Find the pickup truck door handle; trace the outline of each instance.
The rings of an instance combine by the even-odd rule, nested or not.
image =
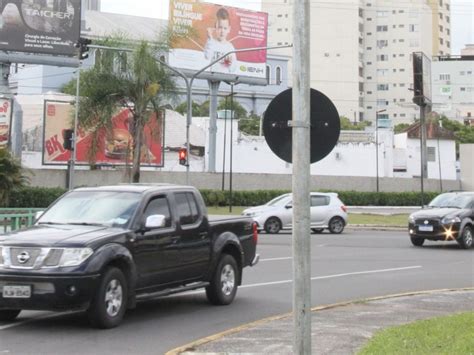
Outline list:
[[[202,232],[198,234],[201,239],[205,239],[203,238],[207,237],[208,233],[206,232]]]

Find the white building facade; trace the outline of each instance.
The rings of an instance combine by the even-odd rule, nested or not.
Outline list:
[[[433,103],[432,110],[438,113],[446,116],[450,119],[458,120],[462,123],[474,125],[474,54],[472,55],[464,55],[453,57],[436,57],[432,63],[432,87]]]

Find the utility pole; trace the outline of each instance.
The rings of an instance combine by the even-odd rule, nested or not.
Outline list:
[[[293,173],[292,183],[293,199],[293,279],[294,283],[293,298],[294,334],[293,353],[300,355],[311,355],[311,281],[310,258],[311,254],[310,247],[310,198],[309,194],[310,176],[310,56],[310,6],[309,0],[295,0],[293,10],[293,72],[292,119],[291,123],[292,129],[292,151]]]
[[[376,133],[376,176],[376,192],[379,193],[379,158],[378,149],[379,151],[378,142],[378,131],[379,113],[386,112],[386,108],[382,110],[376,111],[376,125],[375,129]]]

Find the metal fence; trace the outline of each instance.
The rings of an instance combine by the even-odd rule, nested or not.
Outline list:
[[[34,222],[36,213],[45,209],[35,208],[0,208],[0,234],[25,228],[30,227]]]

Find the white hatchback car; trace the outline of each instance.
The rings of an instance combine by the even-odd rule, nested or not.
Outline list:
[[[327,193],[311,192],[310,197],[310,205],[311,227],[312,231],[316,233],[321,233],[324,229],[328,229],[330,233],[337,234],[342,233],[348,220],[347,209],[336,193]],[[288,193],[279,196],[264,205],[248,208],[243,211],[242,215],[252,217],[257,224],[259,230],[264,230],[268,233],[275,234],[284,229],[292,229],[292,194]]]

